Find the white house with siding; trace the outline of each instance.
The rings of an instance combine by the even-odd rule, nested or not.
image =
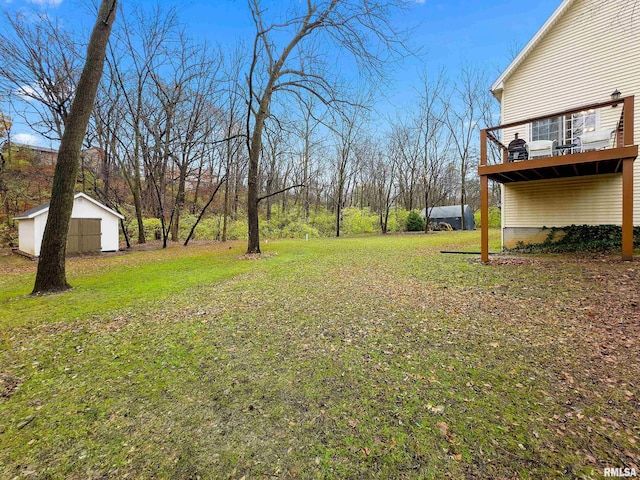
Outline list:
[[[623,256],[629,257],[629,232],[633,225],[640,225],[640,166],[635,160],[640,132],[640,107],[633,105],[640,101],[640,11],[635,3],[624,0],[565,0],[493,84],[490,89],[501,105],[501,125],[481,131],[485,158],[479,169],[482,186],[490,179],[502,183],[502,242],[504,247],[514,247],[518,241],[537,242],[545,238],[542,227],[562,227],[574,224],[602,225],[607,224],[623,225]],[[527,143],[528,158],[514,161],[507,148],[516,134]],[[499,161],[491,162],[491,151]],[[598,138],[604,142],[588,143]]]
[[[117,251],[119,247],[119,221],[123,216],[94,199],[83,193],[75,193],[67,244],[67,253],[84,253]],[[40,255],[41,245],[49,210],[49,203],[44,203],[13,218],[18,221],[19,239],[19,250],[23,252],[36,257]]]

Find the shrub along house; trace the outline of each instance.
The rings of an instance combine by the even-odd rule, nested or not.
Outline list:
[[[482,260],[488,262],[488,180],[502,183],[502,246],[514,247],[518,242],[531,243],[542,241],[546,235],[542,227],[565,227],[571,225],[618,225],[622,227],[622,257],[630,261],[633,253],[633,225],[640,225],[640,188],[632,188],[640,182],[640,166],[633,164],[639,150],[635,140],[640,137],[638,111],[634,106],[634,95],[640,92],[640,31],[637,27],[640,15],[633,3],[625,0],[565,0],[493,84],[490,90],[501,104],[502,125],[481,130],[481,157],[478,171],[481,180]]]

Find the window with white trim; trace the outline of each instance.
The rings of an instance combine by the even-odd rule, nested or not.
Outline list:
[[[531,127],[531,135],[530,137],[531,141],[546,140],[556,140],[556,144],[562,144],[563,132],[563,126],[562,117],[556,117],[532,122]]]
[[[535,121],[530,124],[530,141],[545,140],[556,140],[556,146],[561,145],[575,144],[579,143],[578,138],[582,133],[595,131],[598,123],[598,110],[590,109],[570,115]]]
[[[584,111],[574,114],[569,117],[566,117],[566,122],[565,135],[566,143],[578,143],[578,138],[582,133],[595,131],[597,122],[597,112],[591,108],[590,110]]]

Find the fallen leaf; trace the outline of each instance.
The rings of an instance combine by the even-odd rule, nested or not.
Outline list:
[[[443,435],[447,436],[449,432],[449,428],[447,423],[443,422],[437,422],[436,425],[437,427]]]

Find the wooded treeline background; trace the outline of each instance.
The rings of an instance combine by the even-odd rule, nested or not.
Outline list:
[[[252,74],[262,66],[268,75],[270,51],[257,48],[267,20],[256,1],[253,11],[257,38],[230,48],[209,45],[191,37],[174,9],[126,6],[111,35],[106,67],[87,134],[77,188],[125,215],[122,238],[128,243],[158,239],[184,242],[187,238],[223,240],[246,237],[248,161],[255,105],[269,77]],[[439,205],[470,204],[476,211],[479,206],[479,182],[475,173],[479,156],[477,128],[498,123],[497,105],[488,92],[488,74],[468,63],[455,73],[424,71],[410,107],[390,114],[373,109],[381,93],[375,72],[363,70],[357,80],[331,76],[327,67],[305,71],[305,59],[318,55],[318,45],[299,47],[293,60],[299,70],[277,86],[283,94],[273,97],[263,129],[257,180],[262,237],[297,237],[402,230],[408,211]],[[5,15],[0,41],[0,95],[11,110],[0,117],[0,141],[4,142],[0,167],[1,243],[8,246],[18,242],[14,216],[49,199],[53,166],[50,160],[16,144],[11,137],[12,118],[27,122],[33,130],[56,143],[61,137],[81,69],[86,40],[48,16],[37,21]],[[306,83],[299,82],[300,72],[304,72]]]

